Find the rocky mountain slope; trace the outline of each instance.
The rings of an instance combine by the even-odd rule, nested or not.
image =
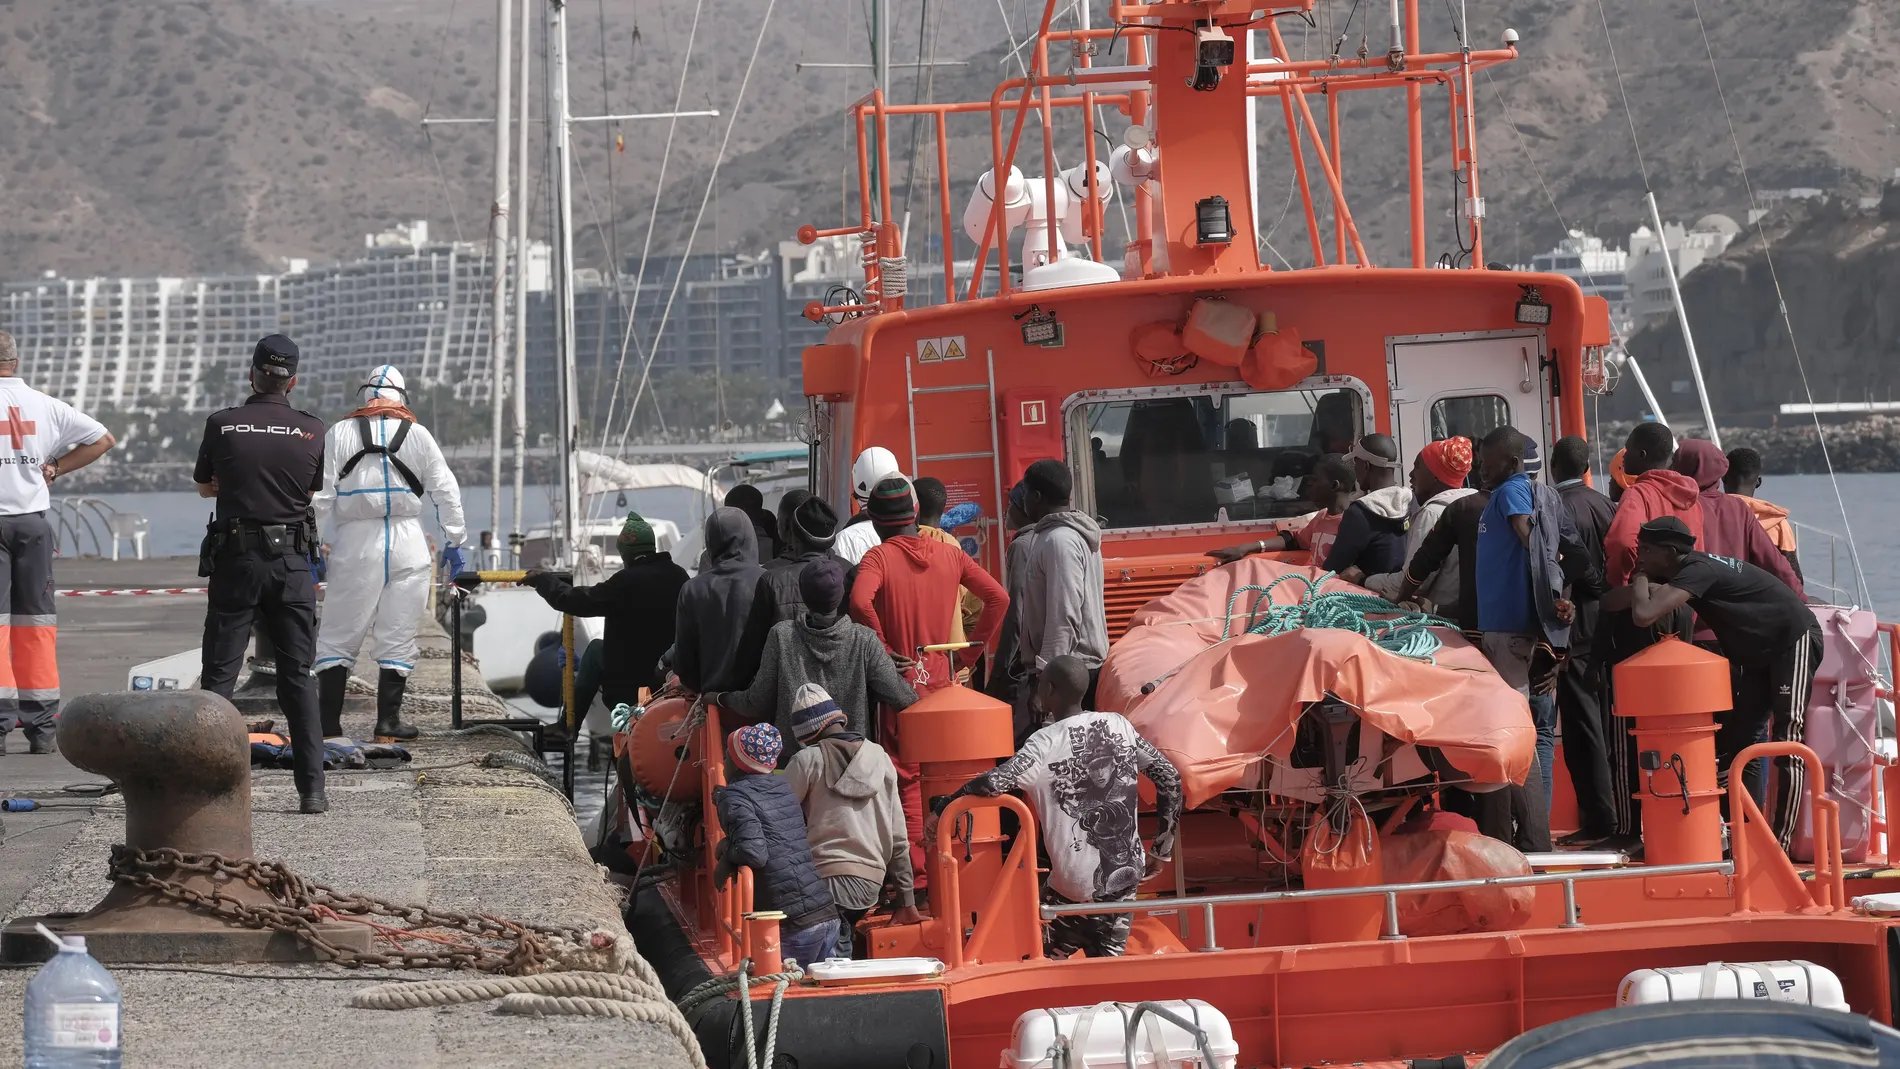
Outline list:
[[[1862,210],[1836,199],[1804,204],[1766,218],[1762,234],[1750,229],[1721,257],[1702,265],[1683,280],[1682,293],[1718,421],[1771,423],[1781,403],[1806,401],[1810,390],[1815,401],[1893,401],[1900,378],[1900,210],[1900,183],[1890,184],[1879,210]],[[1630,344],[1669,414],[1689,418],[1697,409],[1680,334],[1673,318],[1640,331]],[[1636,416],[1643,407],[1632,383],[1605,405],[1605,415]],[[1800,357],[1799,363],[1781,312],[1776,283],[1785,299]],[[1806,423],[1806,416],[1780,418],[1782,423]],[[1774,263],[1764,252],[1764,235]]]
[[[486,223],[490,136],[481,126],[420,129],[421,116],[474,117],[493,108],[493,4],[469,0],[0,0],[0,227],[14,278],[46,268],[75,273],[251,270],[289,256],[336,257],[360,247],[360,235],[399,219],[429,217],[438,233],[477,238]],[[1642,180],[1604,38],[1606,16],[1650,176],[1668,214],[1692,218],[1716,209],[1741,214],[1742,188],[1690,1],[1468,0],[1473,44],[1489,46],[1507,24],[1522,34],[1524,60],[1480,79],[1480,148],[1491,222],[1489,259],[1521,259],[1553,242],[1564,222],[1616,237],[1639,222]],[[1756,184],[1871,190],[1900,160],[1900,69],[1884,61],[1900,32],[1900,6],[1877,0],[1735,0],[1701,7]],[[852,155],[842,107],[868,87],[868,71],[798,68],[800,62],[862,62],[867,54],[863,0],[776,0],[720,184],[694,248],[756,248],[789,235],[798,221],[833,221]],[[750,0],[597,0],[570,4],[575,111],[655,111],[670,107],[683,58],[692,55],[682,103],[730,111],[766,5]],[[592,126],[577,136],[577,217],[589,261],[641,248],[662,153],[665,124],[626,124],[626,152],[614,153],[614,131]],[[924,52],[970,64],[937,69],[931,95],[981,99],[1004,71],[1005,16],[1019,35],[1040,9],[1023,0],[989,4],[897,0],[893,55],[901,63]],[[1400,97],[1357,93],[1343,109],[1349,199],[1375,257],[1391,260],[1405,246]],[[695,214],[726,120],[684,120],[669,164],[656,247],[677,246]],[[1261,109],[1263,212],[1274,248],[1299,266],[1306,243],[1300,210],[1281,211],[1291,182],[1277,108]],[[1376,5],[1318,0],[1312,28],[1286,22],[1294,51],[1323,56],[1343,32],[1346,52],[1387,46]],[[1454,251],[1443,95],[1427,95],[1433,254]],[[951,170],[960,184],[988,165],[985,123],[960,121]],[[1427,48],[1455,48],[1451,5],[1425,4]],[[911,134],[900,126],[893,143],[907,160]],[[910,100],[919,90],[906,76],[893,95]]]

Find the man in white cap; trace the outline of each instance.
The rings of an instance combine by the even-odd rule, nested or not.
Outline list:
[[[901,474],[895,457],[890,450],[880,446],[873,446],[863,451],[853,465],[853,495],[858,505],[858,513],[836,533],[831,552],[849,565],[857,565],[865,553],[882,542],[865,509],[878,482]]]
[[[341,735],[340,717],[350,669],[366,636],[379,669],[376,738],[407,741],[419,733],[398,717],[408,678],[417,658],[416,632],[425,608],[432,563],[421,520],[423,494],[432,496],[446,547],[442,556],[452,575],[465,569],[460,549],[468,538],[458,486],[435,440],[408,408],[403,376],[387,364],[373,369],[359,390],[363,406],[330,427],[326,436],[322,490],[314,497],[319,519],[334,513],[328,579],[314,661],[324,736]]]

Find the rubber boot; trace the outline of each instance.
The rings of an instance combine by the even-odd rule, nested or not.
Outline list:
[[[341,736],[343,731],[340,720],[345,699],[349,672],[348,665],[336,665],[316,673],[319,686],[319,706],[322,734],[326,739]]]
[[[406,675],[393,669],[385,668],[380,671],[378,684],[377,705],[378,712],[374,735],[377,741],[409,741],[418,737],[420,731],[413,726],[402,722],[399,714],[406,687]]]

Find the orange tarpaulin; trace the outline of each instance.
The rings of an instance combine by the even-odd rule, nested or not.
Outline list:
[[[1394,655],[1349,630],[1315,629],[1221,641],[1230,598],[1240,586],[1266,586],[1289,572],[1317,579],[1321,570],[1253,557],[1198,577],[1139,611],[1103,666],[1098,693],[1101,708],[1125,712],[1138,731],[1173,762],[1182,775],[1187,805],[1197,805],[1246,779],[1249,768],[1267,754],[1285,757],[1293,745],[1298,718],[1306,705],[1330,694],[1356,709],[1365,722],[1401,742],[1434,747],[1475,783],[1523,782],[1534,757],[1535,731],[1525,699],[1499,678],[1479,651],[1452,628],[1433,629],[1443,644],[1432,663]],[[1234,605],[1233,633],[1243,634],[1256,593],[1248,591]],[[1294,604],[1306,593],[1305,584],[1290,580],[1273,591],[1275,604]],[[1364,593],[1361,588],[1332,578],[1320,590]]]

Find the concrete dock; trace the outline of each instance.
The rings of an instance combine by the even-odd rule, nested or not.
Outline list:
[[[514,748],[507,738],[424,739],[412,746],[412,768],[330,773],[330,814],[302,817],[288,771],[253,770],[253,808],[257,857],[284,861],[311,880],[385,899],[624,935],[619,894],[587,856],[566,800],[535,773],[480,765],[485,754]],[[363,987],[398,979],[432,979],[455,975],[444,971],[395,973],[315,965],[114,966],[124,997],[124,1065],[132,1067],[243,1067],[284,1064],[345,1069],[388,1066],[687,1066],[693,1063],[672,1033],[660,1025],[609,1018],[531,1018],[499,1014],[492,1002],[438,1009],[391,1011],[351,1009],[348,997]],[[70,807],[6,816],[0,850],[0,918],[87,909],[105,893],[107,851],[123,837],[124,811],[116,797],[55,796],[60,787],[97,781],[55,755],[26,755],[17,731],[0,763],[0,795],[53,798]],[[61,599],[60,660],[64,695],[123,689],[131,665],[198,645],[204,606],[201,594]],[[61,589],[197,586],[194,560],[123,563],[61,561],[55,572]],[[447,678],[446,638],[429,633],[412,691],[438,688]],[[0,968],[0,1008],[17,1022],[32,967]],[[426,728],[448,726],[447,703],[422,700],[404,715]],[[0,1022],[0,1065],[21,1064],[21,1028]],[[345,716],[345,729],[366,736],[370,716]]]

